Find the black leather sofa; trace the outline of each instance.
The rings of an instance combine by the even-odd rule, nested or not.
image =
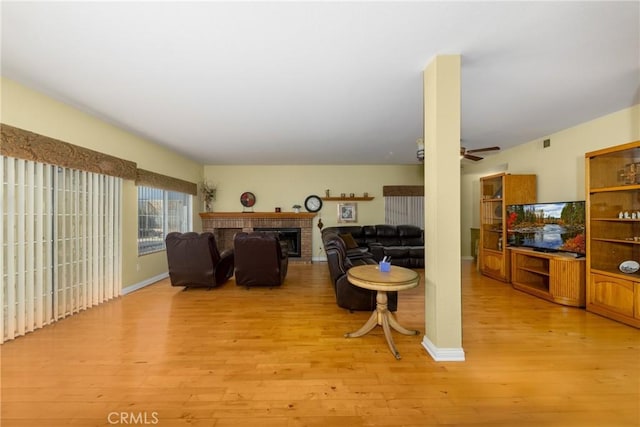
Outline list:
[[[332,283],[335,292],[337,305],[343,308],[354,311],[358,311],[362,310],[371,311],[376,308],[376,291],[366,289],[355,286],[348,281],[347,275],[347,271],[351,268],[358,265],[377,264],[370,253],[359,251],[359,254],[353,253],[353,258],[347,256],[347,249],[343,240],[338,233],[329,231],[323,234],[324,246],[329,268]],[[391,311],[397,311],[397,292],[387,292],[388,300],[388,309]]]
[[[410,225],[393,225],[383,224],[381,225],[347,226],[326,227],[322,231],[323,245],[327,243],[324,235],[337,234],[344,240],[347,250],[347,256],[352,260],[370,257],[377,262],[381,261],[386,255],[391,258],[391,264],[411,268],[424,268],[424,235],[423,230],[416,226]]]

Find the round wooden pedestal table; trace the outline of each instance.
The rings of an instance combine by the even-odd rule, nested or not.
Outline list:
[[[350,268],[347,272],[348,281],[358,287],[377,291],[376,302],[376,308],[366,323],[357,331],[345,334],[349,338],[359,337],[365,335],[378,325],[382,326],[387,343],[392,353],[397,360],[401,357],[395,346],[391,332],[391,328],[405,335],[418,335],[419,331],[406,329],[398,323],[394,316],[388,309],[387,300],[388,302],[387,292],[407,290],[419,285],[419,277],[418,273],[410,269],[392,265],[389,272],[380,272],[378,265],[365,265]]]

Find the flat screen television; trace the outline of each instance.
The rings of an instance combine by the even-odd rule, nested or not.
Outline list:
[[[507,228],[507,241],[509,245],[516,246],[529,247],[542,252],[566,252],[582,256],[586,254],[585,215],[585,201],[570,201],[564,202],[508,205],[506,222]]]

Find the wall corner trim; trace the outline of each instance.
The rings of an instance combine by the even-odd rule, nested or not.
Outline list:
[[[155,283],[161,280],[168,278],[169,276],[168,272],[166,272],[161,274],[142,281],[122,289],[121,294],[123,296],[138,290]]]
[[[422,345],[433,359],[437,362],[465,362],[465,354],[463,348],[439,348],[436,346],[425,336],[422,341]]]

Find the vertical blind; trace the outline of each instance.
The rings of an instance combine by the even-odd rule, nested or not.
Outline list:
[[[385,223],[396,225],[414,225],[424,229],[424,197],[420,196],[384,196],[385,206]]]
[[[121,288],[121,203],[122,179],[115,177],[2,156],[0,161],[2,222],[0,230],[2,286],[0,290],[0,305],[2,312],[0,319],[0,342],[12,339],[60,319],[118,296]]]

